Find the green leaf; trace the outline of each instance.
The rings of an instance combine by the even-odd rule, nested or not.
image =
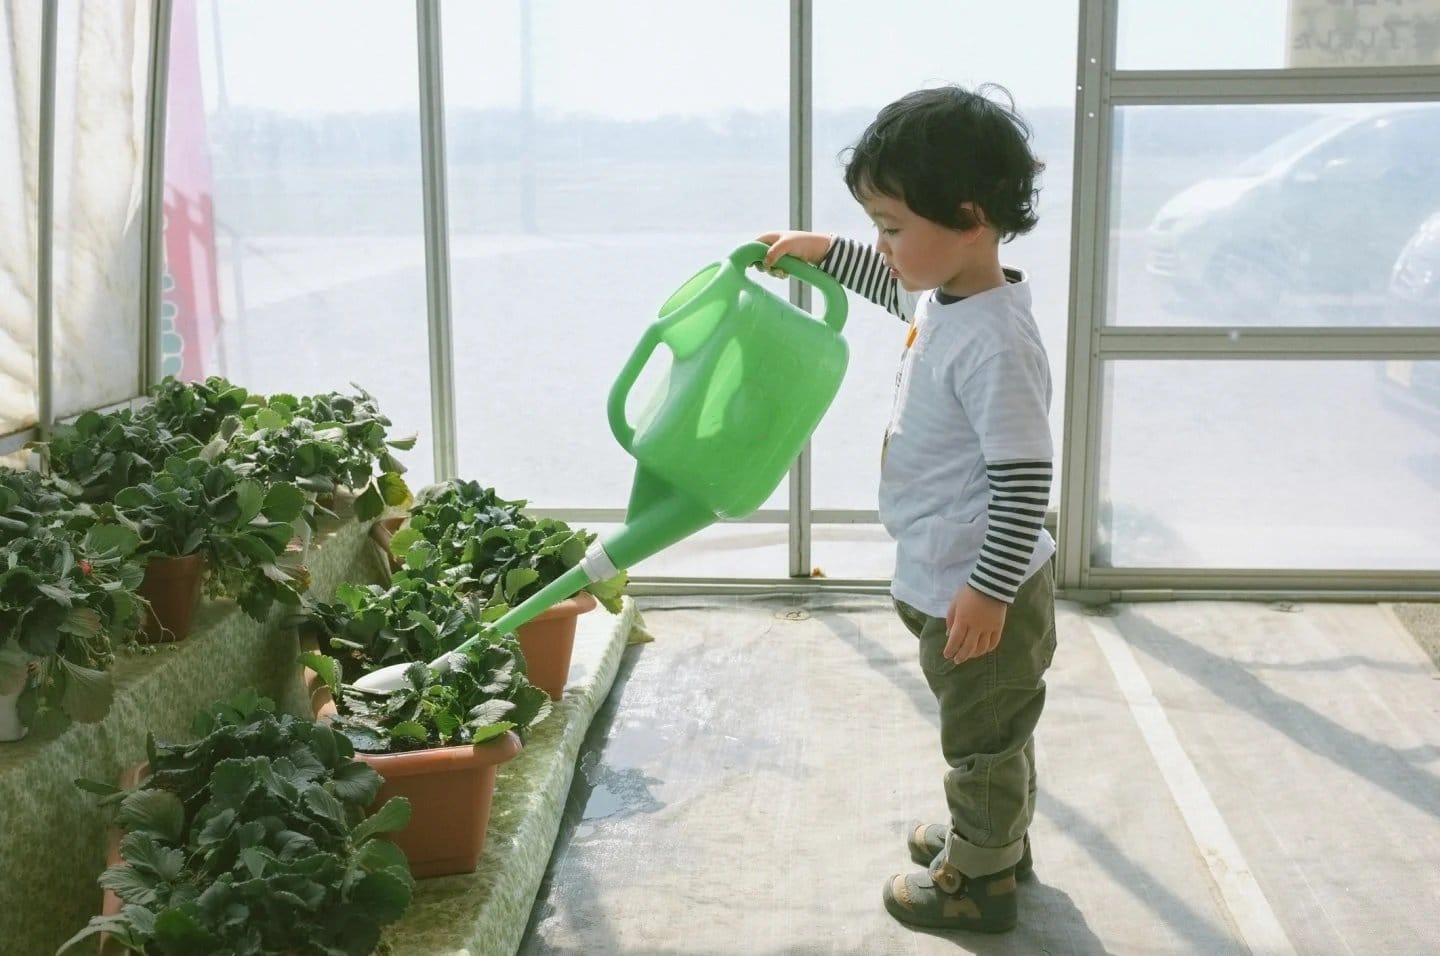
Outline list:
[[[379,774],[371,767],[362,761],[355,760],[342,764],[336,768],[330,782],[330,789],[338,799],[348,804],[361,807],[368,807],[375,799],[383,782]]]
[[[173,881],[181,874],[184,866],[184,853],[179,849],[162,845],[156,841],[153,835],[145,831],[136,831],[123,835],[120,845],[122,858],[134,869],[144,874],[151,875],[168,882]]]
[[[126,526],[116,524],[92,525],[84,538],[84,550],[88,553],[98,555],[130,556],[139,546],[139,537],[135,532]]]
[[[306,806],[319,816],[341,826],[345,823],[345,808],[334,795],[316,784],[305,791],[303,799]]]
[[[364,912],[367,918],[376,924],[383,925],[393,922],[401,917],[410,903],[412,895],[412,886],[389,870],[368,873],[355,888],[352,894],[352,902]]]
[[[104,797],[108,797],[125,792],[114,784],[82,778],[78,778],[73,781],[76,787],[84,791]]]
[[[123,901],[144,906],[153,905],[157,899],[155,888],[157,881],[154,875],[130,865],[114,865],[103,871],[97,881],[100,887],[114,892]]]
[[[236,523],[243,525],[252,521],[261,511],[266,499],[264,489],[260,483],[252,479],[243,479],[236,484],[235,488],[239,510],[239,515]]]
[[[200,925],[193,914],[185,910],[170,908],[158,914],[155,926],[155,938],[162,951],[167,954],[215,952],[220,942],[214,935]]]
[[[66,672],[65,687],[61,702],[63,709],[76,721],[82,723],[94,723],[104,718],[109,711],[114,695],[114,688],[109,674],[80,666],[60,657],[57,662]]]
[[[410,822],[412,809],[409,799],[402,797],[394,797],[386,802],[381,808],[354,828],[352,832],[352,841],[356,843],[362,842],[375,834],[393,832],[403,829]]]
[[[319,678],[325,683],[333,698],[338,700],[340,696],[341,666],[338,660],[327,655],[312,652],[308,652],[301,655],[299,660],[302,666],[314,671]]]
[[[473,729],[471,742],[477,745],[498,737],[513,729],[515,725],[509,722],[502,721],[497,723],[480,726]]]
[[[77,606],[69,609],[58,628],[61,632],[88,640],[98,637],[102,631],[104,626],[99,614],[95,609],[87,606]]]
[[[418,433],[395,439],[387,439],[386,444],[398,450],[409,450],[414,447],[418,438]]]
[[[363,845],[357,854],[355,862],[366,871],[391,870],[409,876],[410,872],[408,860],[403,852],[393,843],[387,840],[370,840]]]
[[[623,598],[628,582],[628,571],[621,571],[617,576],[588,585],[586,589],[612,614],[620,614],[623,608]]]
[[[381,495],[386,505],[393,507],[403,507],[411,503],[413,497],[408,486],[400,475],[393,472],[385,472],[378,477],[377,484]]]
[[[119,915],[109,916],[93,916],[88,924],[63,943],[57,951],[57,956],[62,956],[77,945],[92,936],[102,933],[117,937],[118,943],[120,931],[128,928],[128,924],[124,917]],[[94,946],[87,948],[93,953]]]
[[[127,794],[120,804],[117,819],[121,826],[128,831],[147,831],[171,843],[180,843],[184,827],[184,808],[178,796],[170,791],[155,789],[140,789]]]
[[[372,482],[357,498],[354,507],[356,518],[362,522],[370,521],[378,517],[383,513],[385,504],[381,495]]]
[[[254,423],[257,429],[282,429],[285,425],[288,419],[273,408],[268,406],[258,410],[254,416]]]
[[[211,773],[210,782],[212,805],[219,809],[231,809],[241,807],[256,782],[256,769],[248,760],[234,759],[226,759],[218,762]]]
[[[279,483],[270,487],[266,494],[262,512],[270,521],[290,523],[299,517],[303,511],[306,499],[304,494],[296,485],[288,483]]]
[[[413,721],[402,721],[390,730],[392,738],[408,739],[423,743],[428,739],[428,732],[423,724]]]
[[[414,526],[407,526],[400,529],[392,538],[390,548],[392,554],[399,556],[405,555],[416,544],[425,540],[423,533]]]
[[[240,851],[240,860],[253,878],[263,877],[270,861],[270,857],[261,849],[254,847],[247,847]]]
[[[407,568],[422,571],[439,561],[439,553],[433,544],[421,539],[404,552],[404,563]],[[392,541],[392,553],[399,553],[396,544]],[[401,537],[397,533],[396,542]]]
[[[539,580],[539,572],[532,568],[518,568],[506,572],[504,580],[504,593],[507,600],[514,604],[516,598],[524,588]]]

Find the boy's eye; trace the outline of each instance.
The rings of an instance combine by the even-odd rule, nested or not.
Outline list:
[[[882,235],[888,236],[898,234],[899,229],[895,228],[880,228],[879,231]]]

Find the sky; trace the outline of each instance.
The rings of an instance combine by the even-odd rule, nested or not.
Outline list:
[[[711,116],[736,110],[783,111],[788,103],[789,3],[784,0],[605,0],[444,0],[442,14],[447,103],[457,107],[517,107],[521,99],[521,4],[530,3],[533,97],[541,112],[642,120],[664,115]],[[1078,0],[814,0],[815,97],[818,108],[874,107],[922,84],[998,80],[1010,89],[1022,109],[1069,106],[1074,96]],[[219,36],[228,104],[305,113],[414,109],[417,98],[414,0],[199,0],[202,61],[210,106],[217,101],[215,41]],[[1125,68],[1282,66],[1289,0],[1121,0],[1118,55]]]

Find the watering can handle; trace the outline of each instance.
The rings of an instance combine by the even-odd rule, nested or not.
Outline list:
[[[610,391],[607,410],[611,429],[618,443],[630,454],[634,454],[633,445],[634,431],[626,419],[626,401],[631,389],[656,348],[662,341],[657,325],[650,325],[643,334],[641,340],[621,371]]]
[[[777,260],[776,267],[813,286],[821,292],[825,306],[822,319],[836,333],[842,331],[848,312],[848,302],[845,292],[836,279],[821,269],[800,259],[786,255]],[[763,261],[770,247],[759,241],[740,246],[730,256],[731,263],[743,274],[746,269]]]

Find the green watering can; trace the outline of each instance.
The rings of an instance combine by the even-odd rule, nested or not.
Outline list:
[[[825,308],[819,320],[757,284],[746,272],[765,257],[769,247],[754,241],[699,271],[668,299],[619,374],[609,396],[608,415],[614,437],[638,461],[624,526],[592,546],[580,563],[491,624],[494,632],[509,633],[595,581],[606,580],[722,518],[740,518],[756,510],[775,490],[833,400],[848,364],[848,347],[840,334],[848,313],[844,290],[826,272],[792,257],[781,257],[778,267],[818,288]],[[661,344],[673,354],[670,370],[633,425],[627,421],[626,406],[632,387]],[[353,686],[362,691],[385,693],[402,686],[406,664],[396,664],[365,675]],[[448,654],[430,664],[448,670]],[[462,651],[479,637],[457,647]]]

